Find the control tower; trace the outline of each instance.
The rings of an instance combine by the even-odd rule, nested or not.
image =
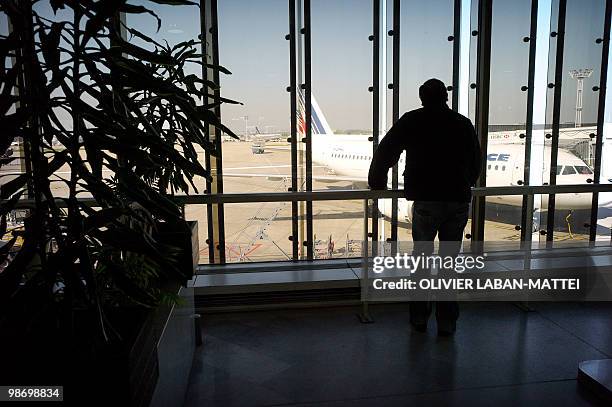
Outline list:
[[[576,108],[575,123],[575,127],[582,127],[582,113],[583,105],[582,101],[583,87],[583,83],[584,79],[590,77],[594,69],[582,68],[584,69],[575,69],[569,71],[570,76],[577,81],[576,105],[575,110]]]

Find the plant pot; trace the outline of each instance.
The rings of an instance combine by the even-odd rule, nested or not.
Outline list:
[[[0,377],[2,383],[8,385],[51,385],[64,387],[64,402],[68,405],[100,405],[147,406],[157,400],[156,405],[170,406],[168,400],[174,400],[181,405],[185,394],[196,342],[192,290],[177,283],[165,285],[165,290],[177,294],[181,299],[181,303],[173,306],[162,305],[152,309],[141,307],[120,307],[106,310],[106,316],[121,339],[108,344],[101,339],[97,317],[92,310],[75,311],[72,318],[74,329],[70,332],[58,322],[59,310],[50,307],[36,324],[10,336],[3,336],[2,351],[3,366]]]
[[[188,228],[186,229],[179,224],[175,224],[167,222],[158,222],[156,225],[157,229],[156,238],[158,242],[178,248],[180,250],[177,267],[185,281],[192,279],[199,262],[198,221],[187,221]]]

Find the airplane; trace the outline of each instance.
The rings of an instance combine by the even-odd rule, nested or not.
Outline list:
[[[312,175],[313,180],[325,182],[339,182],[346,181],[367,185],[367,176],[372,156],[372,143],[367,139],[372,135],[364,134],[337,134],[332,130],[315,97],[311,95],[312,118],[311,122],[313,163],[325,166],[328,170],[329,175]],[[524,167],[524,146],[519,144],[493,142],[488,145],[486,186],[517,186],[522,184]],[[593,172],[583,160],[571,152],[560,148],[558,152],[558,160],[556,168],[556,183],[560,185],[567,184],[586,184],[593,176]],[[585,193],[556,194],[555,207],[563,225],[568,214],[576,215],[581,212],[590,212],[593,194]],[[522,195],[486,197],[487,205],[505,206],[521,210],[522,204]],[[398,202],[398,221],[410,223],[412,202],[401,198]],[[305,113],[303,93],[301,91],[298,103],[298,132],[302,138],[305,131]],[[279,174],[251,174],[224,172],[224,176],[265,177],[272,179],[278,179],[283,176]],[[378,206],[381,213],[387,217],[391,217],[391,199],[381,199]],[[600,197],[600,207],[612,209],[612,193],[602,193]],[[548,195],[543,195],[536,201],[536,208],[546,211],[548,204]],[[549,183],[549,166],[545,164],[542,170],[543,177],[542,182]],[[398,165],[401,170],[405,164],[405,153],[401,154]],[[550,157],[551,148],[545,145],[543,156]],[[500,213],[499,209],[487,210],[487,218],[494,213]],[[501,135],[492,133],[488,136],[493,139],[499,139]],[[403,178],[398,179],[399,189],[403,188]],[[516,223],[516,213],[511,215],[512,223]],[[537,219],[534,219],[534,230],[539,227]],[[580,221],[587,221],[590,215],[585,215]]]
[[[251,140],[256,141],[264,141],[262,142],[278,140],[282,139],[282,135],[279,133],[263,133],[260,131],[258,126],[255,126],[255,134],[250,135]]]

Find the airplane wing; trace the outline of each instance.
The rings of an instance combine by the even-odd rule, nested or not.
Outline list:
[[[232,167],[224,168],[224,173],[225,175],[225,171],[246,170],[260,169],[279,168],[291,168],[291,165],[265,165],[263,166],[254,166],[236,167]],[[315,165],[311,167],[314,168],[326,168],[326,166],[320,165]],[[251,175],[249,174],[242,174],[245,176]]]
[[[291,174],[251,173],[228,173],[224,171],[223,173],[223,177],[233,177],[256,178],[266,178],[272,180],[291,179]],[[327,182],[367,182],[367,177],[348,177],[332,175],[314,175],[313,173],[312,178],[313,180]]]
[[[234,167],[224,168],[224,171],[228,170],[232,171],[233,170],[247,170],[258,169],[279,168],[289,168],[292,166],[290,165],[265,165],[261,166],[254,166]],[[249,174],[244,174],[247,175]]]
[[[290,151],[291,149],[290,147],[274,146],[266,145],[265,148],[265,150],[269,150],[284,151]]]

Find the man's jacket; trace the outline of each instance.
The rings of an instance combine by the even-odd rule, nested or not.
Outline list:
[[[393,126],[382,140],[374,154],[369,171],[368,183],[371,189],[387,189],[388,170],[397,163],[402,152],[406,151],[403,172],[405,193],[407,200],[446,201],[456,201],[469,202],[471,198],[471,188],[475,183],[481,171],[481,151],[474,127],[469,119],[455,112],[445,105],[438,107],[425,107],[405,113]]]

